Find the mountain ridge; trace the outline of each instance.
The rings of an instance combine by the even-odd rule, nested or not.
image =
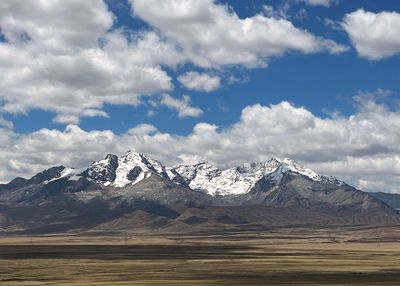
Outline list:
[[[384,202],[335,178],[320,175],[290,159],[281,160],[274,158],[264,162],[243,164],[237,167],[222,170],[204,161],[191,165],[181,165],[166,167],[159,162],[146,155],[129,151],[121,156],[109,154],[103,159],[92,163],[86,168],[75,169],[62,166],[53,167],[37,174],[29,179],[16,178],[8,184],[0,186],[0,216],[5,219],[0,223],[0,232],[32,232],[81,231],[100,230],[113,231],[112,226],[118,226],[118,230],[131,231],[143,228],[154,231],[184,231],[263,229],[273,226],[307,225],[391,224],[400,222],[399,213]],[[141,218],[145,221],[132,221]]]
[[[155,173],[180,185],[184,185],[196,190],[204,191],[211,195],[232,195],[250,192],[258,180],[267,175],[278,182],[282,174],[288,172],[295,172],[306,176],[315,181],[323,180],[329,180],[327,176],[322,176],[291,159],[286,158],[282,160],[274,157],[266,161],[247,163],[242,164],[236,167],[221,170],[210,163],[206,161],[200,161],[194,164],[181,164],[170,167],[166,167],[159,162],[144,154],[128,151],[120,157],[113,154],[108,154],[104,159],[91,163],[88,167],[76,169],[65,166],[56,166],[43,171],[28,180],[48,183],[52,181],[67,178],[70,180],[78,180],[83,177],[105,186],[124,187],[129,184],[135,184]],[[330,178],[338,184],[345,183],[335,178]],[[203,185],[210,181],[210,188]],[[224,185],[224,189],[218,185]]]

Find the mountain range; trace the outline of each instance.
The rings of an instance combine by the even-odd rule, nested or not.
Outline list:
[[[63,166],[53,167],[35,175],[31,179],[17,178],[6,184],[0,185],[0,234],[36,234],[60,232],[190,232],[264,230],[272,227],[313,226],[383,225],[400,223],[400,217],[397,211],[382,200],[333,177],[323,176],[299,164],[293,160],[273,158],[264,162],[249,163],[233,168],[222,170],[205,161],[168,167],[146,155],[129,151],[121,156],[109,154],[103,160],[97,161],[84,168],[76,169]]]

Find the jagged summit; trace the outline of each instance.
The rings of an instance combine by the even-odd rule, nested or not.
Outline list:
[[[128,151],[119,157],[113,154],[108,154],[104,159],[94,162],[82,172],[78,172],[83,169],[73,171],[68,174],[71,180],[82,178],[107,186],[118,187],[123,187],[129,184],[136,184],[149,177],[154,174],[167,178],[167,175],[165,171],[165,167],[159,162],[146,155],[136,152]]]
[[[321,180],[321,176],[314,171],[310,169],[305,167],[294,160],[292,159],[286,158],[282,160],[282,166],[283,166],[291,171],[304,175],[315,181],[317,181]]]
[[[239,172],[243,173],[247,173],[256,171],[260,171],[260,170],[268,173],[271,172],[277,168],[282,162],[282,161],[274,157],[266,161],[249,163],[245,163],[241,165],[236,168]]]
[[[87,168],[75,169],[62,166],[52,168],[37,175],[31,179],[38,182],[49,183],[59,179],[76,180],[84,179],[107,187],[123,188],[123,187],[135,185],[154,175],[169,180],[175,184],[191,188],[193,190],[200,191],[212,196],[224,196],[245,194],[250,192],[258,185],[260,180],[268,181],[272,184],[278,185],[284,176],[289,173],[299,174],[313,181],[320,181],[327,178],[319,175],[314,171],[304,166],[289,158],[281,159],[274,157],[266,161],[249,163],[245,163],[239,166],[223,170],[206,161],[200,161],[194,164],[182,164],[171,167],[165,167],[158,161],[153,159],[149,156],[132,151],[128,151],[120,156],[109,154],[103,159],[92,163]],[[330,182],[342,183],[339,180],[330,178]]]
[[[293,160],[286,158],[282,160],[276,158],[272,158],[267,161],[248,163],[243,164],[237,167],[222,170],[205,161],[200,162],[192,165],[179,165],[173,168],[176,171],[182,176],[190,187],[195,190],[200,190],[205,192],[210,195],[238,195],[250,192],[256,185],[260,179],[267,178],[277,185],[284,175],[290,172],[296,173],[304,176],[314,181],[318,181],[323,178],[311,169],[305,167]]]

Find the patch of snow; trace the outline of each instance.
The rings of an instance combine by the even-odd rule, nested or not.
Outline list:
[[[132,185],[134,185],[140,182],[146,178],[147,174],[146,174],[143,172],[142,171],[133,183],[132,181]]]
[[[288,169],[292,171],[303,175],[315,181],[320,181],[321,179],[320,175],[318,174],[312,170],[301,165],[295,161],[291,159],[285,158],[282,162]]]
[[[195,165],[180,165],[174,168],[188,183],[191,189],[204,191],[210,195],[214,196],[217,195],[237,195],[249,192],[254,186],[264,175],[273,171],[279,166],[279,162],[274,159],[269,160],[271,161],[258,163],[246,164],[238,167],[225,170],[221,170],[206,162],[201,162]]]
[[[47,181],[46,180],[45,184],[51,183],[50,182],[58,180],[64,178],[68,177],[69,180],[74,180],[75,177],[83,171],[83,169],[77,169],[66,167],[60,174],[60,176]],[[77,178],[76,180],[78,180]]]
[[[172,180],[177,176],[171,171],[171,168],[167,168],[166,171],[166,173],[169,179]]]
[[[128,151],[128,152],[119,157],[113,155],[109,155],[104,159],[93,163],[87,168],[76,169],[66,168],[61,172],[60,176],[49,181],[49,182],[66,177],[70,180],[78,180],[84,176],[89,180],[102,184],[107,187],[112,187],[121,188],[128,185],[134,185],[154,175],[162,177],[166,177],[178,184],[182,184],[182,178],[191,189],[205,192],[210,195],[215,196],[238,195],[247,193],[251,191],[261,179],[265,178],[273,182],[278,185],[286,172],[292,172],[300,174],[309,178],[315,181],[327,180],[334,184],[339,185],[344,183],[335,178],[323,177],[312,170],[303,166],[295,161],[287,158],[282,160],[274,158],[264,162],[247,163],[237,167],[224,170],[222,170],[205,161],[192,165],[180,165],[173,167],[166,168],[159,162],[143,154]],[[118,190],[113,190],[113,195],[117,195]],[[114,175],[115,170],[115,178],[113,181]]]
[[[219,195],[223,196],[244,194],[250,192],[254,187],[258,181],[264,177],[274,181],[278,184],[281,180],[284,174],[289,171],[301,174],[315,181],[321,180],[321,177],[315,172],[299,164],[293,160],[287,159],[281,160],[273,158],[268,161],[244,164],[238,167],[225,170],[221,170],[206,162],[200,162],[194,165],[179,165],[173,168],[178,173],[185,179],[191,189],[203,191],[212,196]]]
[[[85,191],[73,193],[75,194],[71,195],[79,200],[86,202],[91,200],[95,198],[103,197],[103,194],[102,190],[92,190],[88,191]]]
[[[116,177],[114,181],[111,185],[117,187],[122,187],[131,184],[133,185],[138,183],[144,179],[149,177],[148,173],[149,174],[155,172],[161,175],[164,171],[164,167],[158,161],[154,160],[149,157],[142,154],[137,153],[129,151],[119,158],[118,159],[118,167],[116,171]],[[140,167],[142,171],[137,178],[133,182],[128,179],[129,172],[136,167]]]

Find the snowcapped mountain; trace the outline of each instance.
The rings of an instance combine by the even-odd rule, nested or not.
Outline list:
[[[129,151],[119,157],[113,154],[109,154],[102,160],[93,162],[91,165],[85,168],[76,169],[62,166],[58,167],[58,172],[53,171],[52,175],[46,177],[45,183],[49,183],[57,180],[64,179],[72,181],[76,181],[83,178],[92,182],[108,187],[122,188],[128,185],[134,185],[154,175],[155,175],[172,180],[178,184],[184,183],[181,177],[173,170],[168,170],[159,162],[146,155],[130,151]]]
[[[112,154],[107,155],[103,160],[93,162],[90,166],[85,169],[74,169],[65,167],[58,172],[54,172],[53,178],[45,181],[48,183],[59,179],[66,178],[69,180],[76,180],[83,178],[107,187],[123,188],[129,185],[135,185],[148,178],[153,175],[168,179],[179,185],[188,187],[194,190],[204,192],[212,196],[224,196],[245,194],[250,192],[257,184],[262,179],[268,178],[268,180],[278,185],[284,174],[291,172],[299,174],[315,181],[320,181],[323,177],[311,170],[290,159],[281,160],[273,158],[265,162],[247,163],[237,167],[224,170],[218,168],[205,161],[192,165],[180,165],[172,167],[165,167],[159,162],[143,154],[128,151],[120,157]]]
[[[333,177],[322,176],[290,159],[279,159],[273,158],[264,162],[251,163],[223,170],[203,161],[196,164],[165,167],[159,162],[143,154],[132,152],[128,152],[120,156],[109,154],[102,160],[97,161],[84,168],[77,169],[60,166],[54,167],[37,174],[29,179],[17,178],[6,184],[0,186],[0,217],[4,219],[0,224],[0,232],[26,231],[40,233],[68,230],[77,230],[95,228],[99,230],[129,230],[136,227],[146,227],[152,230],[161,228],[170,231],[192,231],[229,229],[238,230],[297,224],[302,225],[330,225],[391,224],[400,222],[399,214],[383,202]]]
[[[129,151],[120,157],[110,154],[103,160],[92,163],[83,175],[95,182],[100,183],[106,186],[123,187],[129,184],[136,184],[154,174],[161,176],[166,177],[165,168],[157,161],[145,155]]]
[[[323,178],[315,172],[299,164],[293,160],[289,159],[280,160],[275,157],[265,162],[248,163],[237,167],[224,170],[219,169],[207,162],[202,162],[192,165],[180,165],[172,168],[184,178],[187,184],[191,189],[203,191],[212,196],[218,195],[222,196],[233,195],[237,195],[249,193],[257,184],[261,179],[265,178],[277,185],[285,174],[291,172],[299,174],[315,181],[319,181]]]

